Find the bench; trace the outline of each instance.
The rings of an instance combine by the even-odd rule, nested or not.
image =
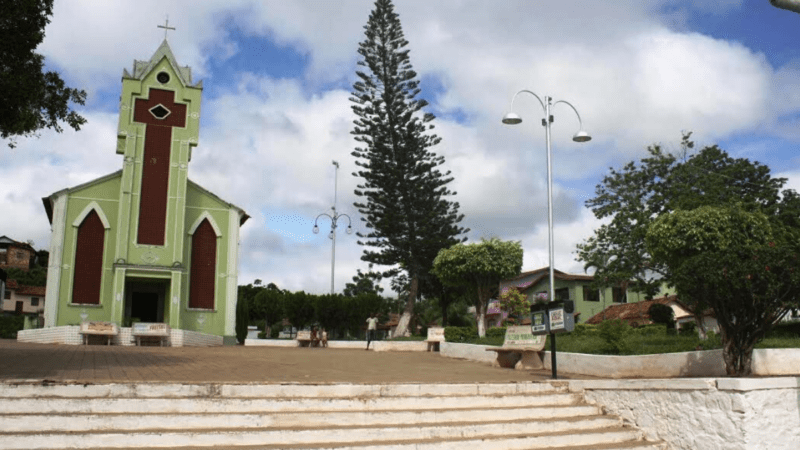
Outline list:
[[[507,326],[504,343],[502,347],[491,347],[484,349],[487,351],[493,351],[497,353],[497,358],[492,365],[508,368],[514,368],[518,370],[527,370],[540,369],[544,368],[541,352],[544,348],[546,336],[540,335],[532,335],[530,326]]]
[[[93,335],[104,336],[106,337],[106,345],[111,345],[111,341],[114,336],[118,335],[119,329],[115,323],[107,322],[97,322],[91,321],[89,322],[82,322],[80,325],[79,332],[83,338],[83,344],[88,346],[89,340],[89,336]]]
[[[319,339],[315,340],[311,339],[311,330],[303,330],[297,332],[296,338],[299,347],[313,347],[319,344]]]
[[[427,333],[426,344],[427,342],[427,351],[439,351],[440,343],[445,342],[444,329],[443,327],[429,327]]]
[[[135,340],[136,346],[141,346],[143,340],[158,340],[161,347],[164,346],[164,342],[170,337],[170,329],[168,325],[164,323],[147,323],[139,322],[133,324],[131,333]]]

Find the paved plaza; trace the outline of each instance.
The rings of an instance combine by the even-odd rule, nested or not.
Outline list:
[[[377,352],[358,349],[252,347],[238,346],[212,347],[129,347],[93,345],[86,346],[22,343],[12,340],[0,340],[0,383],[21,380],[46,380],[56,382],[108,383],[142,382],[213,383],[363,383],[368,384],[391,383],[486,383],[533,381],[551,379],[549,370],[529,371],[496,368],[484,363],[447,358],[433,352]],[[572,378],[567,374],[559,373],[559,378]]]

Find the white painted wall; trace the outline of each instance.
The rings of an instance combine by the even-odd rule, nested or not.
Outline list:
[[[608,412],[619,416],[643,430],[649,438],[667,441],[677,450],[797,450],[800,446],[800,378],[739,379],[735,378],[656,380],[572,380],[568,381],[571,391],[584,392],[587,402],[603,406]]]

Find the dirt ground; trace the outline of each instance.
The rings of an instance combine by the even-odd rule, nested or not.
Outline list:
[[[104,383],[112,382],[247,383],[353,383],[357,384],[398,383],[427,383],[518,382],[551,379],[551,371],[527,371],[497,368],[484,363],[442,357],[438,353],[414,352],[379,352],[350,349],[248,347],[240,346],[210,347],[128,347],[95,345],[85,346],[20,343],[14,340],[0,340],[0,382],[11,382],[19,380],[48,380],[56,382],[81,382]],[[566,374],[558,373],[560,379],[573,378]]]

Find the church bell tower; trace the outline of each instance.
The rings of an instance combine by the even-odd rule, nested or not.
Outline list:
[[[123,70],[118,133],[117,153],[124,155],[119,208],[122,221],[128,229],[120,230],[117,251],[116,259],[130,264],[167,266],[182,265],[184,218],[188,169],[192,150],[198,143],[199,122],[202,82],[192,85],[191,68],[178,66],[166,38],[149,61],[134,61],[133,74]]]

